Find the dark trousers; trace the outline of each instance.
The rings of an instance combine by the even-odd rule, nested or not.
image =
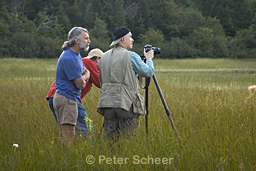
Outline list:
[[[104,111],[104,138],[110,140],[115,140],[119,138],[119,136],[130,137],[132,134],[133,136],[134,131],[137,127],[137,121],[138,119],[137,114],[135,114],[134,115],[132,106],[131,106],[129,111],[119,108],[105,108]]]

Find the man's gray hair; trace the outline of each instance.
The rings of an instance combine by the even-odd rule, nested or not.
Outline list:
[[[76,38],[80,40],[81,40],[82,32],[83,31],[87,32],[88,34],[88,30],[84,28],[80,27],[75,27],[71,29],[68,34],[68,41],[64,42],[64,43],[62,47],[63,50],[66,50],[71,47],[75,45],[75,40]]]

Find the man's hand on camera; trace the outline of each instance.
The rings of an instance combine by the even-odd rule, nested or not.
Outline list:
[[[146,53],[144,49],[144,55],[146,58],[147,59],[151,59],[151,61],[154,57],[154,50],[151,50]]]

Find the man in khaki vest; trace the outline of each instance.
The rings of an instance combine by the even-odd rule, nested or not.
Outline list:
[[[116,46],[103,54],[101,59],[99,68],[100,74],[101,91],[97,109],[97,112],[104,116],[104,138],[114,140],[118,138],[120,133],[123,136],[128,136],[132,135],[137,125],[139,119],[139,115],[146,115],[146,109],[144,104],[144,100],[143,96],[139,94],[139,91],[137,75],[144,77],[152,77],[154,73],[154,68],[152,60],[154,56],[154,51],[152,50],[144,54],[147,59],[146,63],[143,62],[138,54],[134,52],[129,51],[133,46],[133,41],[132,34],[127,27],[120,27],[115,29],[113,33],[113,41],[110,46]]]

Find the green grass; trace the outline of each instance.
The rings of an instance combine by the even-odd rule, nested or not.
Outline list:
[[[89,116],[93,120],[96,140],[93,145],[81,138],[77,138],[72,148],[68,150],[60,145],[58,128],[47,102],[45,98],[54,79],[57,60],[0,59],[0,132],[0,141],[1,147],[0,154],[0,170],[128,170],[236,170],[256,170],[256,164],[256,140],[255,136],[256,132],[256,111],[255,106],[256,96],[252,96],[249,100],[245,101],[249,95],[248,86],[256,84],[256,59],[250,59],[237,60],[217,59],[171,60],[154,60],[155,68],[155,75],[169,109],[183,146],[181,147],[164,108],[152,78],[149,88],[149,114],[148,123],[149,133],[146,137],[145,128],[145,118],[141,116],[141,122],[137,137],[130,141],[121,140],[115,144],[115,151],[110,151],[108,145],[103,140],[100,131],[104,119],[96,111],[100,90],[94,86],[88,94],[82,101]],[[96,160],[94,164],[89,165],[86,159],[89,155],[94,156]],[[99,159],[104,157],[109,159],[100,163]],[[13,147],[13,144],[19,144],[18,148]],[[141,88],[141,94],[146,93]]]

